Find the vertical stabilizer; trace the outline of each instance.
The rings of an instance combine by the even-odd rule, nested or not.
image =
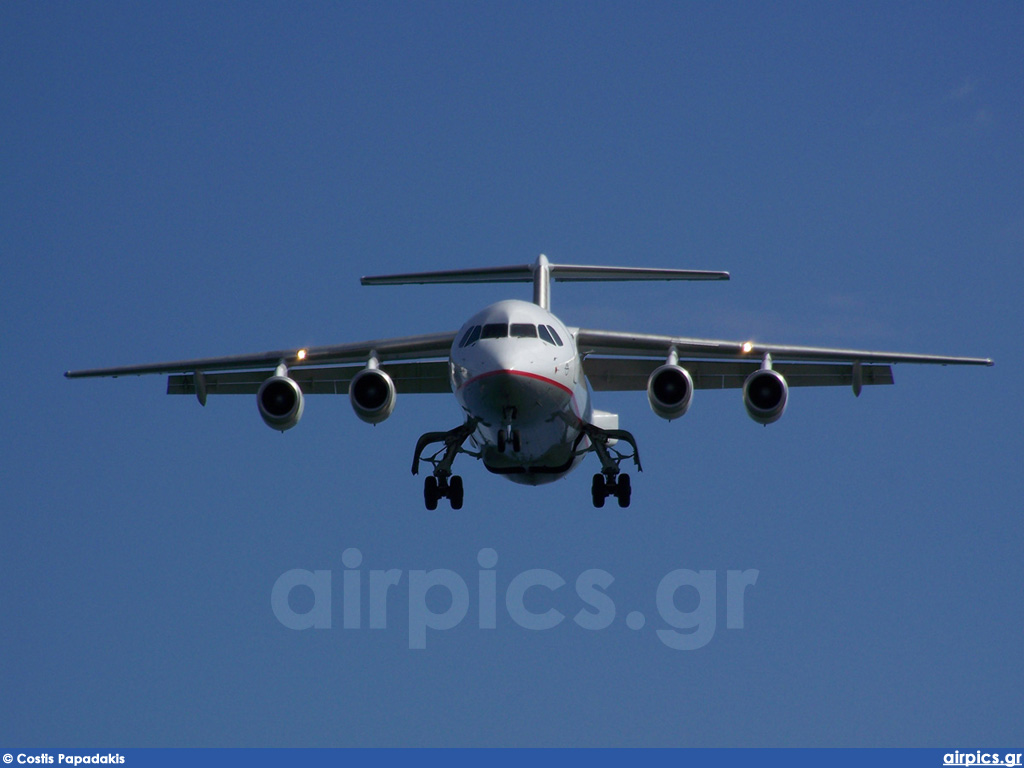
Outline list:
[[[533,302],[544,309],[550,310],[550,265],[545,255],[540,253],[532,269],[533,273],[532,277],[533,281]]]

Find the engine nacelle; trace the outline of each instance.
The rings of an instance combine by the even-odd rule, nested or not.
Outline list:
[[[758,423],[766,425],[777,421],[784,413],[788,398],[788,386],[783,376],[777,372],[768,368],[763,368],[750,374],[746,379],[743,386],[743,398],[746,409],[751,418]]]
[[[652,372],[648,380],[647,391],[650,406],[653,412],[660,417],[669,420],[680,417],[686,413],[692,400],[694,386],[690,373],[683,367],[669,363],[661,366]]]
[[[365,368],[354,376],[350,383],[349,390],[350,402],[358,418],[367,423],[376,424],[385,421],[394,410],[396,399],[396,388],[390,376],[378,368]]]
[[[297,383],[287,376],[278,374],[269,378],[262,383],[257,394],[258,409],[263,420],[269,427],[283,432],[295,426],[301,418],[304,407],[303,394]]]

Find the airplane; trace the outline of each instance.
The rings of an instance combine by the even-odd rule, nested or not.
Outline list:
[[[223,357],[65,372],[67,378],[168,374],[167,394],[191,394],[203,405],[211,394],[255,394],[259,413],[268,427],[283,432],[296,426],[303,415],[305,394],[347,394],[357,418],[374,425],[391,416],[398,394],[453,393],[464,414],[463,423],[445,431],[428,432],[417,439],[411,473],[418,474],[421,464],[430,465],[423,492],[426,509],[435,510],[443,497],[456,511],[464,505],[464,483],[451,469],[459,453],[482,461],[485,469],[518,483],[537,485],[562,479],[591,452],[600,460],[600,472],[593,474],[590,499],[597,508],[613,495],[623,509],[631,504],[631,480],[619,465],[628,460],[642,472],[637,442],[631,433],[619,427],[619,415],[594,408],[593,392],[645,390],[653,413],[669,421],[686,414],[696,389],[740,389],[749,418],[763,426],[776,422],[786,410],[790,386],[850,386],[858,397],[863,386],[893,384],[891,363],[993,366],[991,359],[766,344],[587,329],[567,325],[550,311],[551,281],[729,280],[729,272],[675,269],[555,264],[541,254],[533,264],[362,277],[362,285],[532,282],[533,302],[512,299],[497,302],[472,315],[458,331]]]

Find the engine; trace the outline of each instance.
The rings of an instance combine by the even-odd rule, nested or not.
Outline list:
[[[746,379],[743,386],[743,399],[748,413],[753,420],[761,424],[767,425],[776,421],[783,415],[788,399],[788,386],[783,376],[770,368],[763,368],[750,374]]]
[[[297,383],[286,375],[278,373],[263,382],[257,393],[258,409],[264,421],[269,427],[283,432],[295,426],[301,418],[304,407],[303,395]]]
[[[388,374],[378,368],[368,367],[356,374],[350,382],[349,391],[350,402],[358,418],[367,423],[376,424],[382,422],[390,416],[394,409],[396,400],[396,391],[394,383]]]
[[[653,412],[660,417],[669,420],[680,417],[686,413],[692,400],[693,388],[692,377],[686,369],[674,364],[669,363],[661,366],[651,373],[648,381],[647,392],[650,406]]]

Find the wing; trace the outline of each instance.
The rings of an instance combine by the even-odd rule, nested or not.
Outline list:
[[[575,335],[580,354],[585,356],[584,368],[594,390],[643,390],[652,371],[667,360],[673,348],[693,378],[695,388],[740,388],[747,376],[760,367],[766,355],[771,355],[774,368],[793,386],[821,386],[894,383],[889,363],[907,363],[954,365],[993,365],[989,358],[958,357],[820,347],[791,346],[583,329],[578,329]]]
[[[342,345],[280,350],[247,355],[197,359],[139,365],[69,371],[64,374],[69,378],[100,377],[153,374],[172,374],[168,379],[168,394],[197,394],[197,379],[208,394],[255,394],[264,380],[283,362],[288,368],[289,374],[306,394],[337,393],[346,395],[350,379],[364,367],[372,355],[393,378],[398,393],[449,392],[447,358],[456,333],[446,333],[365,341]]]
[[[593,357],[584,359],[584,371],[594,391],[646,391],[651,373],[666,361],[662,360]],[[701,361],[680,360],[680,364],[692,375],[694,389],[718,389],[741,388],[746,378],[761,367],[759,362]],[[773,365],[773,369],[784,376],[789,386],[852,386],[854,382],[854,364],[816,364],[782,363]],[[866,385],[892,384],[894,382],[890,365],[862,365],[860,370],[861,384]]]
[[[427,361],[422,362],[389,363],[379,366],[392,377],[397,394],[451,393],[447,361]],[[288,375],[297,383],[304,394],[348,394],[349,385],[353,377],[366,366],[354,366],[299,368],[290,369]],[[248,394],[255,395],[268,376],[269,370],[256,370],[203,375],[206,394]],[[199,395],[195,374],[176,374],[168,377],[167,394],[182,394]]]

